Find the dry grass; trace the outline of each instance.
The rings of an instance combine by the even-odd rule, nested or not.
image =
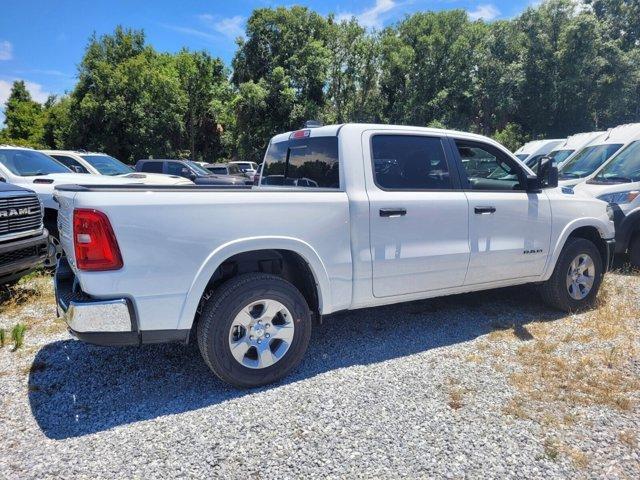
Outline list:
[[[632,365],[640,360],[637,339],[637,331],[640,320],[640,304],[635,293],[605,281],[596,309],[583,315],[570,318],[569,331],[561,336],[557,335],[558,326],[554,322],[533,324],[529,329],[535,340],[518,347],[516,356],[521,370],[512,376],[510,380],[524,400],[554,404],[557,415],[565,416],[568,408],[578,405],[587,406],[605,406],[628,411],[633,407],[633,397],[640,389],[640,380]]]
[[[448,397],[447,405],[453,410],[459,410],[465,406],[465,398],[472,390],[462,385],[455,379],[448,378],[446,382],[446,389]]]
[[[33,349],[30,340],[34,335],[46,335],[57,334],[65,330],[64,320],[56,318],[55,302],[54,295],[52,277],[44,272],[35,272],[25,277],[16,285],[12,287],[0,287],[0,327],[6,330],[5,344],[13,344],[9,333],[19,324],[26,325],[26,331],[24,335],[25,345],[15,352],[21,356],[29,355]]]
[[[516,372],[509,375],[509,381],[517,392],[503,408],[504,412],[512,417],[537,422],[546,432],[554,432],[553,440],[546,439],[543,445],[546,457],[554,459],[560,454],[570,458],[576,467],[585,468],[589,463],[588,456],[562,440],[564,433],[588,421],[588,408],[609,408],[628,415],[634,415],[640,393],[640,377],[636,368],[640,361],[640,345],[638,334],[640,327],[640,277],[622,277],[608,276],[603,283],[596,308],[592,311],[551,321],[534,322],[526,325],[492,325],[494,331],[487,336],[488,343],[494,347],[486,350],[495,366],[504,368],[504,361],[515,363]],[[634,432],[624,432],[620,434],[620,442],[629,445],[638,445]],[[518,342],[507,349],[504,342]]]
[[[0,322],[8,328],[19,321],[26,324],[29,328],[45,326],[50,327],[52,323],[52,317],[55,317],[55,304],[52,277],[44,272],[36,272],[24,278],[15,286],[0,290]]]

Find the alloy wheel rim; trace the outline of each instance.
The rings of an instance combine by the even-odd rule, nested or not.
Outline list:
[[[582,253],[575,257],[569,266],[566,278],[566,285],[569,295],[575,300],[582,300],[588,295],[592,288],[595,281],[595,265],[592,258],[588,254]]]
[[[247,368],[256,369],[262,369],[270,367],[282,359],[289,349],[293,340],[295,327],[293,317],[287,307],[279,301],[271,299],[262,299],[248,304],[239,311],[233,321],[229,333],[229,347],[232,355],[236,361]]]

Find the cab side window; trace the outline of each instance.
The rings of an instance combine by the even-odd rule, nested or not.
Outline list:
[[[190,172],[186,166],[181,163],[175,162],[167,162],[167,174],[188,177]]]
[[[163,162],[159,162],[151,161],[149,162],[144,162],[141,167],[141,171],[143,172],[154,173],[162,173]]]
[[[87,169],[77,161],[69,156],[59,155],[50,155],[55,159],[76,173],[89,173]]]
[[[516,162],[503,152],[491,145],[480,142],[461,140],[455,140],[464,173],[469,184],[465,187],[472,190],[491,190],[495,191],[508,190],[525,190],[526,181],[524,172]]]
[[[387,190],[452,190],[453,186],[441,139],[437,137],[433,137],[414,135],[390,135],[383,134],[372,137],[372,153],[374,165],[374,176],[376,184],[381,188]]]

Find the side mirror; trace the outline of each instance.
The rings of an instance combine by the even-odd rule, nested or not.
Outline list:
[[[72,166],[72,170],[76,173],[85,173],[82,168],[83,167],[77,166]]]
[[[537,176],[540,186],[540,188],[556,188],[558,185],[558,170],[557,166],[555,162],[552,158],[548,156],[544,156],[538,161]]]
[[[4,177],[0,177],[0,182],[6,183],[6,179]]]

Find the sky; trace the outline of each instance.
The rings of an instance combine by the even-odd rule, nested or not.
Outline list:
[[[206,50],[229,65],[236,48],[235,39],[243,35],[245,22],[254,8],[299,5],[306,6],[324,15],[333,13],[339,18],[356,17],[366,28],[377,29],[393,24],[408,14],[418,11],[459,8],[467,10],[472,19],[480,18],[488,21],[516,16],[535,1],[530,0],[305,0],[280,2],[268,0],[201,1],[191,0],[93,0],[89,2],[80,0],[9,0],[0,8],[0,123],[4,120],[3,109],[13,81],[17,79],[24,80],[33,98],[40,102],[44,102],[49,94],[63,94],[72,90],[76,80],[77,66],[81,59],[89,37],[95,32],[99,35],[112,32],[117,25],[144,30],[149,43],[161,51],[175,52],[185,47],[195,50]]]

